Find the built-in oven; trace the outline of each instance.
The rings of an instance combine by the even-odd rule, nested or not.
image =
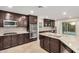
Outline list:
[[[3,26],[6,27],[17,27],[17,21],[11,20],[3,20]]]

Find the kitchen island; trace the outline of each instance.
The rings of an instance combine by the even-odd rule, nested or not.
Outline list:
[[[66,52],[67,53],[68,52],[73,53],[74,52],[78,53],[79,51],[79,37],[78,36],[66,35],[62,35],[50,32],[43,32],[45,33],[40,33],[40,44],[41,48],[45,49],[47,51],[53,53],[51,52],[60,53]],[[63,48],[65,49],[62,49]]]

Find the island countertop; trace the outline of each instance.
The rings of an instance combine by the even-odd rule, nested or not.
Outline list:
[[[79,37],[77,36],[67,35],[63,35],[55,33],[49,32],[43,32],[45,33],[40,33],[40,35],[46,36],[51,38],[55,38],[61,41],[62,42],[74,51],[74,52],[79,53]]]

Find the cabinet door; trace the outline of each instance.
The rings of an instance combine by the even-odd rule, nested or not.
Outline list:
[[[26,27],[27,25],[27,17],[22,15],[16,14],[15,13],[14,17],[17,22],[18,27]]]
[[[44,39],[42,39],[41,38],[40,43],[41,48],[44,48]]]
[[[37,16],[34,16],[30,15],[29,18],[29,23],[32,24],[37,24]]]
[[[11,47],[11,36],[4,36],[3,43],[3,48],[7,48]]]
[[[40,44],[41,48],[44,48],[44,37],[40,35]]]
[[[0,50],[4,49],[3,48],[3,37],[0,37]]]
[[[19,34],[18,37],[18,44],[23,44],[24,42],[24,38],[23,34]]]
[[[61,52],[60,51],[60,44],[58,39],[53,39],[55,38],[51,39],[50,40],[50,52],[57,53]]]
[[[30,41],[29,38],[29,34],[24,34],[24,43],[28,43]]]
[[[44,49],[49,52],[49,39],[50,38],[46,37],[44,39]]]
[[[3,27],[3,22],[5,14],[6,13],[4,13],[0,11],[0,27]]]
[[[61,41],[61,47],[60,45],[61,49],[60,48],[61,52],[62,53],[74,53],[72,50],[63,43]]]
[[[18,42],[17,37],[17,35],[12,35],[11,44],[11,46],[16,46],[17,44],[17,40]]]

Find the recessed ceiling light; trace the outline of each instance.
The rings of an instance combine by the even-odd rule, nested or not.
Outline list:
[[[33,12],[35,11],[30,11],[31,14],[35,13]]]
[[[64,12],[61,14],[66,15],[67,15],[67,12]]]
[[[12,8],[14,6],[8,6],[8,8]]]

